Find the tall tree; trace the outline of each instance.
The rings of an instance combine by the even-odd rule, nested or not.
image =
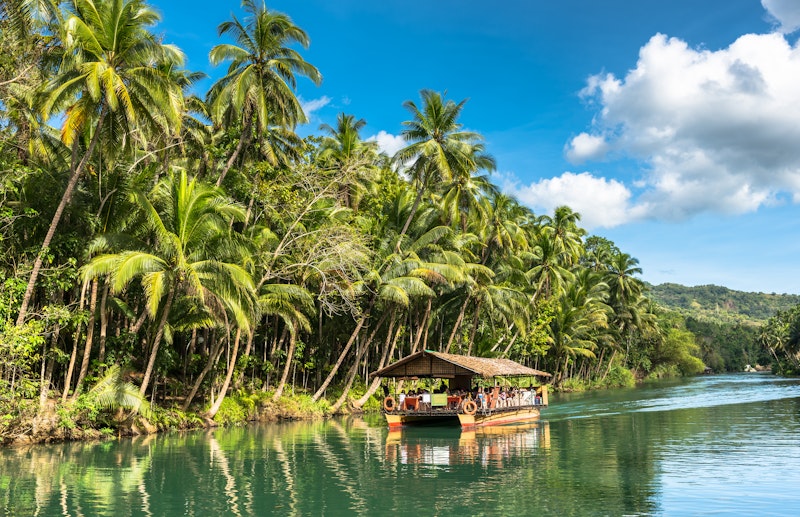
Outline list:
[[[87,165],[92,158],[101,136],[109,141],[103,150],[129,151],[138,129],[145,133],[148,127],[159,127],[166,131],[179,120],[169,96],[174,91],[167,78],[155,65],[162,62],[182,63],[183,57],[175,48],[161,43],[148,29],[159,21],[158,14],[141,0],[75,0],[70,3],[71,13],[64,23],[66,50],[59,72],[46,86],[42,111],[45,119],[64,114],[60,138],[72,151],[69,177],[33,266],[17,320],[18,327],[24,322],[45,253],[49,247],[61,218]],[[89,144],[83,148],[84,138]]]
[[[209,90],[207,98],[213,120],[218,124],[240,125],[241,134],[238,143],[219,175],[217,186],[221,184],[228,172],[254,137],[260,144],[271,127],[293,129],[297,123],[306,122],[306,117],[295,93],[297,75],[308,77],[316,84],[320,84],[322,77],[319,71],[288,45],[299,44],[306,49],[310,42],[308,35],[285,14],[268,10],[263,3],[259,5],[253,0],[243,0],[242,4],[247,16],[243,23],[236,17],[219,25],[218,30],[219,35],[231,34],[236,43],[216,45],[210,52],[210,61],[216,65],[230,60],[226,75],[217,81]]]
[[[133,193],[140,208],[141,223],[148,232],[140,237],[147,239],[132,249],[97,256],[83,268],[84,278],[108,276],[114,292],[119,292],[136,278],[140,278],[147,300],[147,310],[151,319],[155,321],[155,334],[150,344],[150,352],[140,390],[143,395],[148,386],[172,307],[178,295],[186,295],[200,303],[224,310],[245,333],[249,333],[255,310],[254,286],[249,273],[240,265],[245,249],[238,244],[239,239],[230,231],[230,221],[244,220],[244,210],[229,200],[220,190],[189,179],[184,171],[160,182],[149,197],[140,192]],[[103,248],[109,242],[101,237],[95,247]]]
[[[410,144],[396,153],[394,159],[400,166],[407,167],[416,193],[415,201],[400,234],[405,235],[426,191],[432,188],[434,182],[449,182],[465,174],[469,176],[473,171],[494,166],[493,159],[483,152],[482,142],[483,138],[477,133],[463,130],[458,119],[467,100],[457,103],[451,100],[446,101],[439,92],[425,89],[420,92],[423,101],[420,108],[412,101],[405,101],[404,106],[412,115],[412,120],[403,122],[402,136]]]

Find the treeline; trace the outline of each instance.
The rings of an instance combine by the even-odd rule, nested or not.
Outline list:
[[[790,309],[779,311],[759,328],[758,341],[773,358],[773,370],[777,373],[788,375],[800,375],[800,305],[796,305]]]
[[[465,105],[428,90],[405,104],[409,117],[400,130],[408,145],[390,158],[361,137],[364,120],[343,113],[315,137],[300,139],[294,129],[307,120],[294,91],[298,80],[321,81],[321,73],[301,56],[309,37],[286,16],[250,0],[243,1],[245,18],[223,21],[209,60],[227,69],[202,97],[192,93],[200,74],[184,69],[181,50],[165,44],[151,31],[159,16],[141,0],[6,1],[0,5],[0,154],[2,209],[0,213],[0,415],[36,411],[57,395],[63,408],[73,404],[136,407],[146,398],[160,407],[195,408],[211,419],[225,408],[228,394],[264,393],[277,402],[289,391],[305,393],[312,402],[328,400],[334,413],[347,403],[362,407],[379,386],[368,377],[369,372],[420,349],[509,358],[553,373],[555,384],[629,384],[633,375],[694,373],[703,368],[697,345],[682,321],[662,312],[646,296],[637,260],[602,237],[586,235],[577,213],[564,206],[547,215],[536,214],[499,190],[488,177],[496,166],[479,133],[464,130],[458,119]]]

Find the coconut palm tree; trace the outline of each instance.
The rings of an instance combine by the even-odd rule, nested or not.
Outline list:
[[[342,187],[341,197],[344,205],[353,208],[357,208],[360,200],[368,188],[368,183],[376,179],[378,169],[376,165],[378,161],[377,146],[376,142],[366,142],[361,139],[359,132],[367,123],[364,119],[357,119],[352,115],[340,113],[337,118],[336,128],[324,123],[320,128],[328,134],[322,141],[319,157],[324,167],[333,167],[339,171],[339,176]]]
[[[484,153],[482,138],[478,133],[462,130],[462,126],[458,119],[467,100],[456,103],[451,100],[445,101],[440,93],[425,89],[420,92],[423,101],[420,108],[412,101],[405,101],[404,106],[412,115],[412,120],[403,122],[402,136],[409,144],[395,154],[394,159],[399,166],[407,167],[416,193],[415,201],[400,234],[405,235],[426,191],[432,188],[435,182],[450,182],[464,174],[468,176],[473,172],[482,168],[493,168],[494,164],[493,159]]]
[[[44,119],[63,115],[61,138],[72,154],[68,180],[32,269],[17,321],[18,326],[24,322],[45,252],[49,247],[61,218],[87,165],[93,157],[100,138],[105,139],[108,145],[103,146],[104,152],[128,152],[137,136],[147,134],[147,128],[158,128],[166,132],[177,123],[179,114],[174,111],[170,96],[174,91],[167,77],[154,65],[158,63],[182,63],[184,56],[175,48],[161,43],[148,29],[159,21],[157,13],[140,0],[73,0],[69,5],[71,10],[63,26],[66,50],[59,71],[46,86],[42,108]]]
[[[149,240],[129,249],[97,256],[81,270],[85,279],[107,275],[114,293],[122,291],[135,279],[139,278],[145,293],[148,314],[155,323],[155,334],[150,343],[150,353],[140,391],[143,395],[148,386],[173,304],[178,296],[188,296],[200,303],[224,310],[242,331],[249,333],[255,310],[254,286],[250,275],[239,263],[246,250],[230,230],[230,222],[244,220],[244,209],[233,203],[219,190],[191,179],[183,171],[178,175],[172,175],[160,182],[149,197],[139,191],[133,193],[139,208],[139,223],[146,232],[142,237]],[[94,245],[95,250],[107,247],[110,240],[101,236]]]
[[[256,142],[262,142],[264,136],[273,128],[293,129],[297,123],[305,122],[306,118],[301,105],[295,93],[297,75],[308,77],[316,84],[320,84],[322,77],[318,70],[289,45],[298,44],[307,49],[309,42],[308,35],[285,14],[268,10],[263,3],[259,5],[253,0],[243,0],[242,4],[247,16],[243,23],[236,17],[219,25],[217,30],[220,35],[231,34],[236,44],[221,44],[212,48],[209,56],[212,63],[230,62],[226,75],[217,81],[209,90],[207,98],[213,120],[220,126],[226,121],[228,126],[239,125],[241,133],[237,146],[224,166],[217,181],[218,187],[230,169],[255,136]]]

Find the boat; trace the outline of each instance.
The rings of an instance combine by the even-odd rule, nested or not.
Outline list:
[[[463,430],[490,426],[523,424],[538,420],[541,409],[548,406],[548,386],[542,382],[553,376],[549,373],[530,368],[508,359],[484,358],[423,350],[372,373],[370,377],[391,378],[398,380],[416,380],[424,378],[444,379],[448,381],[448,392],[407,395],[400,393],[393,395],[387,393],[383,403],[383,412],[390,430],[408,425],[437,424],[441,425],[460,424]],[[528,379],[528,388],[516,386],[505,399],[497,382],[502,380],[507,383],[509,378]],[[476,377],[494,382],[494,386],[485,389],[474,387],[473,382]],[[534,379],[539,383],[538,387],[530,387]]]

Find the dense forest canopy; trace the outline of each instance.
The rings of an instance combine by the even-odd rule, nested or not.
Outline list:
[[[490,179],[496,164],[480,133],[464,130],[458,118],[469,104],[434,91],[409,92],[402,132],[407,146],[390,157],[359,135],[365,120],[342,112],[335,125],[323,125],[316,136],[301,139],[295,131],[306,119],[295,92],[298,81],[321,82],[321,72],[302,57],[309,36],[287,16],[251,0],[244,0],[245,17],[220,20],[218,42],[208,58],[225,71],[203,95],[193,89],[202,75],[185,69],[181,50],[164,44],[153,31],[158,15],[144,0],[5,1],[0,8],[0,197],[0,316],[0,413],[34,412],[54,396],[66,407],[86,400],[92,386],[114,386],[127,396],[108,403],[139,407],[146,398],[159,407],[193,408],[213,419],[233,393],[263,392],[276,402],[290,391],[330,402],[329,411],[364,406],[380,386],[368,373],[420,349],[507,358],[553,373],[556,385],[626,385],[636,376],[696,373],[703,370],[701,347],[682,318],[659,307],[649,296],[637,260],[603,237],[588,235],[570,207],[539,215],[503,193]]]
[[[768,293],[752,293],[732,290],[722,286],[708,285],[688,287],[672,283],[667,283],[653,286],[648,284],[649,296],[661,305],[688,315],[719,322],[760,324],[780,311],[788,310],[800,303],[800,295]]]

